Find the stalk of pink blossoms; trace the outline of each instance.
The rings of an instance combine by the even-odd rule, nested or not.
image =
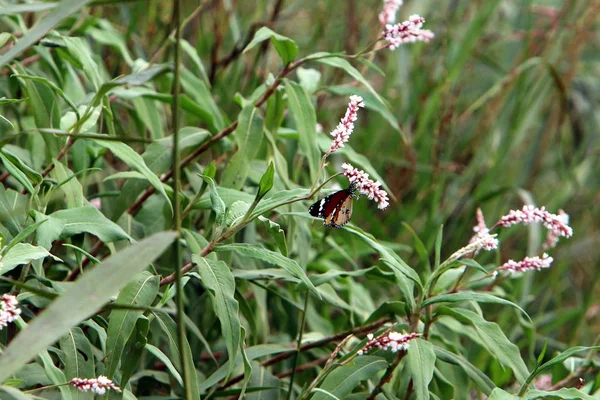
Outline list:
[[[485,250],[489,251],[493,250],[497,248],[499,243],[498,239],[494,236],[490,235],[489,230],[486,225],[483,214],[479,207],[476,215],[478,223],[473,229],[475,235],[470,239],[469,243],[473,243],[481,239],[481,248]]]
[[[398,10],[403,4],[403,0],[384,0],[383,2],[384,4],[382,12],[379,15],[379,19],[383,26],[389,24],[393,24],[396,20],[396,14]]]
[[[556,247],[560,237],[559,233],[554,230],[549,230],[547,234],[546,240],[542,246],[542,252],[552,248]],[[568,225],[569,221],[569,215],[561,209],[558,213],[557,217],[563,224]]]
[[[403,334],[392,331],[388,333],[375,338],[373,334],[367,334],[369,341],[357,354],[362,355],[373,348],[376,348],[384,350],[388,350],[394,353],[408,350],[409,344],[410,341],[421,336],[421,333],[413,333]]]
[[[389,44],[390,49],[393,50],[403,44],[415,42],[419,41],[428,42],[434,37],[434,33],[431,31],[422,29],[425,19],[416,14],[410,16],[409,20],[393,25],[387,24],[383,33],[383,37]]]
[[[9,294],[5,294],[1,296],[0,305],[0,330],[7,326],[10,323],[17,319],[21,313],[21,311],[18,307],[18,302],[15,296]]]
[[[359,108],[363,108],[365,105],[361,96],[352,95],[345,114],[335,129],[330,134],[333,138],[330,149],[325,155],[326,157],[340,148],[344,147],[344,143],[348,141],[354,129],[354,123],[357,119],[357,115]]]
[[[376,182],[369,179],[369,175],[363,171],[355,168],[351,164],[343,163],[342,167],[344,171],[343,173],[349,180],[351,184],[358,190],[360,194],[366,195],[371,200],[375,200],[378,204],[378,209],[385,209],[389,204],[389,200],[387,192],[380,188],[381,184],[380,182]]]
[[[548,229],[553,232],[559,237],[571,237],[573,233],[572,228],[565,223],[564,223],[562,218],[545,210],[545,207],[539,208],[535,207],[532,205],[526,205],[520,210],[512,210],[506,215],[501,218],[494,226],[509,227],[516,224],[524,224],[541,223]]]
[[[554,259],[547,254],[545,252],[541,258],[537,256],[533,257],[527,257],[523,260],[518,262],[511,260],[498,267],[494,273],[495,275],[499,271],[505,270],[510,272],[512,274],[519,272],[524,272],[532,270],[540,270],[543,268],[549,268]]]
[[[117,392],[121,392],[121,389],[116,385],[107,377],[102,375],[97,378],[74,378],[68,383],[72,386],[76,388],[81,391],[85,392],[90,391],[96,394],[100,395],[104,395],[107,390],[113,390]]]

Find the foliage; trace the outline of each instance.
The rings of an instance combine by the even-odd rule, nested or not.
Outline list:
[[[598,398],[600,391],[598,348],[599,321],[598,214],[598,122],[598,3],[593,0],[544,2],[545,6],[515,1],[456,2],[406,1],[397,15],[422,43],[404,43],[392,52],[381,31],[387,29],[378,17],[384,2],[268,0],[254,2],[71,0],[36,2],[0,1],[0,292],[17,296],[18,309],[9,309],[10,295],[0,312],[0,398],[93,398],[89,390],[107,390],[107,398],[392,399],[429,399]],[[350,176],[354,192],[352,222],[337,230],[308,214],[308,205],[348,185]],[[503,224],[500,217],[525,205],[547,206],[535,210],[553,223],[528,224],[536,218]],[[554,236],[553,226],[573,226],[573,238]],[[333,213],[348,209],[347,197],[340,197]],[[329,131],[344,147],[330,147],[331,139]],[[355,106],[343,116],[350,95]]]

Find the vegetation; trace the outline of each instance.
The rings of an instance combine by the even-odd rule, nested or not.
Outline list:
[[[0,399],[176,398],[321,399],[600,399],[600,305],[599,168],[598,107],[600,100],[598,19],[600,4],[596,0],[498,1],[362,1],[74,0],[27,2],[0,0]]]

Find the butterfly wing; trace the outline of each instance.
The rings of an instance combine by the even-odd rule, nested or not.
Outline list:
[[[352,200],[353,192],[350,188],[338,191],[316,202],[308,208],[309,213],[313,216],[321,218],[324,218],[324,226],[340,227],[344,225],[349,221],[352,211]]]

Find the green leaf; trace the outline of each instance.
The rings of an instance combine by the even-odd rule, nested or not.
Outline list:
[[[259,189],[256,196],[255,203],[257,203],[272,189],[274,182],[274,166],[272,161],[271,161],[265,173],[261,178],[259,185]]]
[[[11,397],[0,396],[0,398],[8,400],[31,400],[40,399],[27,394],[22,392],[18,389],[12,386],[4,385],[0,385],[0,391],[10,396]]]
[[[95,139],[94,142],[110,150],[113,154],[130,167],[144,175],[144,176],[153,187],[164,197],[172,212],[173,212],[172,204],[163,186],[163,184],[157,175],[149,169],[141,156],[126,144],[121,142],[100,140]]]
[[[28,243],[18,243],[11,248],[2,258],[0,264],[0,275],[3,275],[7,272],[15,268],[16,266],[26,264],[34,260],[42,259],[46,257],[53,257],[57,262],[62,262],[61,258],[56,257],[46,250],[45,248],[32,245]]]
[[[526,365],[521,357],[519,348],[511,342],[505,335],[501,328],[495,323],[487,321],[474,312],[466,309],[452,309],[445,307],[440,307],[437,314],[444,315],[448,315],[453,317],[462,323],[472,325],[482,341],[486,345],[489,352],[496,357],[499,362],[513,371],[519,383],[523,383],[527,378],[530,375]]]
[[[417,338],[411,341],[408,350],[408,363],[413,381],[414,388],[417,400],[430,400],[428,386],[433,377],[436,357],[431,343],[425,340]]]
[[[317,123],[315,110],[310,98],[304,89],[298,84],[290,80],[284,79],[285,88],[288,99],[290,109],[294,119],[299,136],[299,144],[302,151],[306,157],[308,162],[310,173],[311,181],[315,180],[318,172],[320,159],[320,152],[317,145],[316,125]]]
[[[25,240],[27,237],[36,231],[38,227],[47,221],[47,219],[41,219],[41,220],[30,225],[21,231],[4,247],[2,248],[2,244],[0,244],[0,256],[5,255],[11,248]]]
[[[587,394],[582,391],[575,388],[563,388],[558,390],[552,391],[531,390],[526,393],[526,398],[534,400],[535,399],[551,399],[574,400],[597,400],[597,396],[591,396]],[[514,397],[509,400],[516,399],[521,399],[517,397]]]
[[[171,374],[180,385],[183,386],[183,382],[181,377],[179,373],[167,355],[166,355],[158,348],[150,344],[146,344],[145,349],[153,355],[162,362],[163,362]]]
[[[281,229],[280,225],[276,223],[269,219],[262,216],[258,216],[258,219],[265,224],[267,231],[271,236],[274,240],[278,247],[281,253],[286,257],[288,256],[288,251],[286,239],[285,234],[285,230]]]
[[[356,68],[355,68],[345,59],[339,57],[333,56],[330,57],[329,53],[322,52],[320,53],[316,53],[311,55],[305,58],[315,59],[317,62],[337,68],[341,69],[347,73],[353,78],[367,88],[376,99],[381,103],[385,104],[385,102],[377,92]]]
[[[77,327],[73,327],[69,331],[67,335],[60,339],[60,347],[65,355],[65,379],[70,380],[76,377],[86,377],[95,376],[94,350],[89,340],[84,334],[81,328]]]
[[[12,47],[0,56],[0,68],[3,67],[41,39],[51,30],[63,20],[76,12],[87,4],[93,0],[62,0],[52,11],[37,23]]]
[[[143,314],[143,310],[113,310],[109,317],[109,323],[107,331],[107,351],[105,359],[106,370],[105,375],[112,379],[121,360],[121,356],[128,340],[134,329],[137,319]],[[159,285],[159,277],[153,275],[149,272],[145,271],[138,276],[136,280],[129,282],[120,292],[116,300],[116,304],[143,306],[150,306],[158,293]]]
[[[225,220],[226,205],[221,198],[218,191],[213,179],[207,176],[203,175],[199,175],[204,181],[208,183],[209,187],[210,198],[213,211],[215,212],[216,220],[216,225],[221,226],[224,224]]]
[[[259,109],[253,106],[247,106],[241,112],[239,116],[239,122],[234,135],[236,143],[238,147],[237,151],[227,164],[222,181],[222,186],[231,187],[235,189],[240,189],[245,183],[250,167],[250,163],[256,156],[261,147],[263,136],[264,121],[260,114]]]
[[[233,244],[223,245],[215,247],[215,251],[219,252],[228,251],[234,251],[243,257],[246,257],[263,261],[282,268],[297,278],[303,281],[306,285],[317,297],[321,297],[319,293],[302,268],[296,261],[288,258],[279,253],[267,249],[261,246],[257,245],[242,243],[235,243]]]
[[[422,308],[432,304],[447,302],[452,303],[457,303],[465,301],[474,301],[484,303],[493,303],[507,305],[515,308],[522,312],[529,320],[531,323],[531,320],[527,313],[518,305],[508,300],[503,299],[487,293],[472,292],[464,291],[463,292],[444,294],[429,298],[422,303]]]
[[[442,348],[434,345],[433,349],[438,360],[455,365],[461,368],[477,386],[484,394],[489,395],[495,387],[495,384],[487,376],[468,361],[461,356]]]
[[[246,47],[242,53],[245,53],[256,46],[258,44],[266,40],[270,39],[272,43],[275,47],[284,64],[285,65],[293,61],[296,57],[298,53],[298,46],[293,40],[285,36],[278,34],[266,27],[261,27],[255,34],[253,39]]]
[[[340,367],[338,367],[328,374],[319,388],[328,392],[341,399],[345,398],[346,395],[350,394],[355,387],[362,381],[370,379],[378,372],[386,368],[388,364],[383,358],[372,356],[358,356],[352,361]],[[323,393],[317,393],[311,398],[314,400],[327,400],[329,397]]]
[[[519,397],[513,395],[499,388],[495,388],[492,392],[488,398],[488,400],[519,400]]]
[[[570,348],[542,365],[534,371],[528,379],[529,382],[535,377],[557,365],[562,363],[569,358],[575,354],[584,351],[588,351],[600,350],[600,346],[593,346],[589,347],[583,346],[575,346],[577,347]]]
[[[0,157],[7,171],[21,184],[25,187],[30,194],[34,194],[35,190],[31,182],[38,184],[41,182],[42,178],[40,174],[30,168],[14,155],[3,148],[0,151]]]
[[[106,243],[124,239],[133,240],[121,227],[108,219],[97,209],[91,206],[74,208],[56,211],[47,217],[48,221],[39,227],[37,231],[38,244],[45,248],[49,249],[53,241],[67,238],[80,233],[88,233],[97,237],[102,241]],[[42,214],[36,213],[36,218],[47,218]]]
[[[226,344],[229,360],[235,360],[237,355],[241,340],[241,325],[239,317],[239,306],[237,301],[234,297],[235,291],[235,281],[230,269],[224,262],[212,260],[193,254],[191,259],[198,267],[198,272],[201,278],[203,284],[210,294],[213,300],[214,308],[215,313],[219,319],[221,326],[222,335]],[[233,369],[233,363],[230,363],[226,376],[227,380]]]
[[[52,175],[59,183],[61,189],[65,196],[67,208],[83,207],[86,203],[84,197],[82,185],[74,175],[72,171],[70,170],[59,161],[55,159],[53,160],[54,168],[52,171]]]
[[[39,353],[43,351],[62,336],[68,333],[69,329],[87,318],[98,310],[121,288],[132,278],[162,254],[177,236],[176,232],[161,232],[131,246],[108,258],[95,268],[88,271],[45,309],[31,321],[29,327],[18,334],[0,356],[0,382],[3,382]],[[39,334],[44,331],[44,335]]]

